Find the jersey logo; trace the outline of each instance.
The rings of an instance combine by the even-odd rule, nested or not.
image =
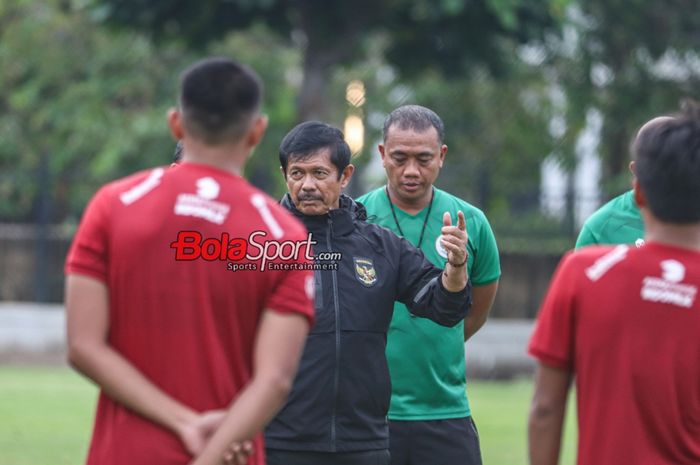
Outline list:
[[[692,307],[697,293],[697,287],[693,285],[680,283],[685,277],[686,270],[684,265],[676,260],[669,259],[660,262],[661,271],[662,277],[645,277],[643,281],[643,286],[641,290],[641,298],[647,301],[674,305],[686,308]]]
[[[638,248],[642,247],[645,243],[645,242],[643,238],[639,238],[635,241],[634,245]]]
[[[588,268],[585,271],[586,276],[592,281],[597,281],[614,266],[626,258],[629,247],[625,245],[619,245],[610,252],[601,257]]]
[[[363,258],[353,257],[355,273],[357,279],[364,285],[370,287],[374,285],[377,281],[377,277],[373,262],[371,259]]]
[[[219,225],[223,223],[227,217],[230,210],[230,205],[213,200],[220,194],[220,186],[218,182],[210,177],[205,177],[197,180],[195,183],[197,190],[197,194],[187,193],[182,193],[178,195],[174,208],[174,214],[182,216],[188,216],[200,218]]]
[[[443,258],[447,259],[448,255],[447,251],[442,244],[441,240],[443,236],[441,235],[439,236],[438,236],[435,242],[435,248],[438,254],[439,255]]]
[[[665,260],[660,263],[662,270],[662,278],[670,282],[677,283],[681,282],[685,276],[685,268],[683,264],[675,260],[668,259],[670,260]]]
[[[209,177],[205,177],[200,179],[196,181],[197,191],[197,195],[202,198],[209,200],[212,200],[218,197],[220,190],[220,186],[213,178]]]

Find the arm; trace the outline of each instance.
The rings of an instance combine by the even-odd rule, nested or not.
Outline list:
[[[306,317],[298,314],[284,314],[266,310],[263,315],[255,346],[254,361],[254,373],[251,381],[231,405],[222,424],[192,465],[219,464],[226,455],[232,442],[241,442],[256,435],[273,417],[282,406],[291,388],[309,328],[309,323]]]
[[[559,461],[560,446],[568,392],[571,378],[571,372],[555,368],[539,363],[535,376],[535,390],[530,411],[528,425],[528,444],[530,465],[557,465]]]
[[[128,408],[176,433],[191,453],[196,453],[204,444],[206,432],[201,428],[209,428],[203,423],[210,423],[213,419],[211,415],[206,418],[170,397],[147,379],[126,359],[109,345],[107,338],[109,323],[109,303],[107,286],[101,281],[85,276],[72,274],[67,276],[66,286],[67,336],[69,362],[74,368],[95,382],[107,395]]]
[[[471,285],[467,276],[466,265],[468,257],[466,246],[467,242],[466,228],[463,214],[459,212],[458,226],[451,226],[449,214],[444,214],[443,245],[448,252],[448,263],[443,272],[426,259],[422,252],[404,239],[400,240],[400,259],[397,280],[399,286],[396,300],[406,304],[412,314],[430,319],[443,326],[454,326],[465,318],[471,305]]]
[[[464,340],[466,341],[478,331],[485,323],[494,301],[498,287],[498,281],[485,285],[472,287],[472,306],[468,315],[465,319],[464,328]]]

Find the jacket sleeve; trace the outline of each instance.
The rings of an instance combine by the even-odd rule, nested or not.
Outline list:
[[[469,279],[466,286],[461,292],[450,292],[443,287],[441,276],[443,270],[430,263],[422,252],[403,238],[396,237],[399,243],[396,265],[398,287],[397,300],[405,304],[411,313],[417,316],[427,318],[443,326],[453,327],[465,318],[471,306],[471,283]]]

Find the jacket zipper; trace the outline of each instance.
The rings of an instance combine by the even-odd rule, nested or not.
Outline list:
[[[340,357],[340,340],[339,317],[338,286],[337,281],[337,271],[332,269],[333,297],[335,317],[335,335],[336,357],[334,379],[333,406],[331,422],[331,448],[334,453],[337,450],[336,439],[336,413],[338,395],[339,383]],[[332,219],[328,218],[328,224],[327,237],[328,251],[333,252],[331,243]]]

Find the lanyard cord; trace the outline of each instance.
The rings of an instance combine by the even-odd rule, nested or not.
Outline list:
[[[416,246],[419,250],[420,249],[429,217],[432,209],[435,191],[433,186],[428,211],[424,220],[419,240]],[[399,223],[392,200],[387,187],[385,186],[386,195],[387,195],[393,218],[400,234],[403,238],[405,236]]]

